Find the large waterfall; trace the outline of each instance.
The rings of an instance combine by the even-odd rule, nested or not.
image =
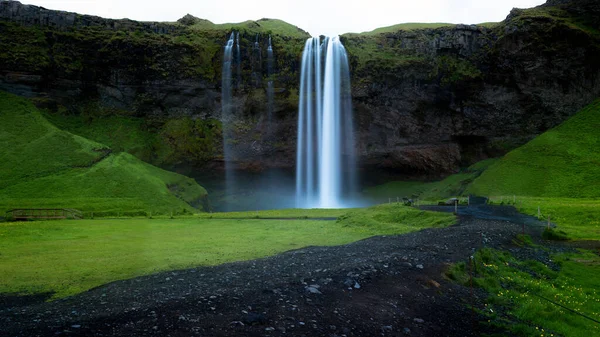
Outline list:
[[[307,208],[331,208],[346,207],[350,198],[354,192],[356,186],[354,144],[349,68],[346,51],[338,37],[326,38],[321,42],[319,37],[307,39],[302,57],[301,80],[299,95],[299,102],[296,175],[296,207]]]

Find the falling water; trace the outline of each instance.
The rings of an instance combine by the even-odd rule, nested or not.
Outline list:
[[[252,65],[253,71],[252,75],[254,79],[254,86],[257,88],[261,87],[262,71],[262,55],[259,42],[259,34],[256,34],[255,40],[253,48],[253,60]]]
[[[222,108],[221,120],[222,124],[223,143],[226,187],[226,195],[232,195],[235,185],[235,178],[233,173],[232,160],[232,149],[230,144],[232,136],[232,120],[233,116],[232,111],[232,65],[233,57],[234,33],[232,32],[224,48],[224,53],[222,71],[222,96],[221,100]]]
[[[237,78],[236,85],[238,89],[241,88],[242,84],[241,79],[241,60],[240,43],[240,39],[239,32],[237,32],[236,35],[236,58],[237,74]]]
[[[307,39],[302,58],[298,126],[296,182],[296,197],[297,207],[312,207],[327,208],[346,207],[349,197],[355,190],[355,161],[349,69],[346,52],[338,37],[325,39],[321,45],[319,38]]]
[[[271,37],[270,35],[268,40],[267,57],[267,74],[268,78],[267,87],[267,100],[268,122],[268,131],[270,134],[272,127],[271,129],[272,118],[274,107],[274,86],[272,77],[273,73],[273,62],[274,64],[273,55],[273,51],[272,46]]]

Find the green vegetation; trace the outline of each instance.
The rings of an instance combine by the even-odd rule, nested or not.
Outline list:
[[[323,218],[337,218],[347,213],[350,209],[280,209],[276,210],[267,210],[238,212],[229,212],[201,213],[194,216],[205,219],[255,219],[253,218],[262,219],[278,219],[291,218],[300,219]]]
[[[192,29],[199,30],[210,30],[235,31],[241,31],[239,30],[250,31],[265,35],[274,34],[296,38],[301,38],[305,39],[309,37],[309,34],[298,27],[281,20],[275,19],[265,18],[255,21],[250,20],[238,23],[231,23],[215,24],[209,21],[202,20],[191,26]]]
[[[430,75],[433,78],[438,78],[442,85],[450,85],[481,78],[482,74],[480,70],[471,62],[465,59],[459,58],[455,56],[441,56],[436,59],[436,63],[434,69],[431,70]]]
[[[298,220],[254,220],[255,212],[231,214],[231,217],[246,217],[246,219],[217,219],[220,214],[212,214],[213,219],[202,218],[170,219],[119,219],[54,221],[19,223],[0,223],[0,255],[2,259],[0,266],[0,293],[31,293],[54,292],[54,298],[71,295],[111,281],[139,276],[161,271],[218,264],[262,257],[311,245],[340,245],[380,234],[398,234],[433,226],[438,227],[451,224],[454,220],[452,215],[420,211],[397,205],[351,211],[338,221]],[[341,214],[342,210],[290,210],[286,211],[269,211],[261,214],[292,215],[310,214],[320,216]],[[363,226],[362,220],[369,220]]]
[[[435,228],[446,227],[455,223],[455,217],[447,213],[422,211],[411,207],[407,207],[400,203],[394,203],[390,204],[384,204],[364,209],[357,209],[349,212],[339,218],[337,222],[345,227],[356,228],[367,233],[390,234],[402,234],[426,228]]]
[[[441,181],[433,182],[411,181],[394,181],[381,185],[369,188],[363,191],[363,195],[377,202],[387,202],[390,198],[395,201],[397,197],[401,198],[406,197],[410,198],[414,195],[418,196],[420,201],[436,201],[450,197],[466,195],[465,190],[474,179],[484,172],[486,168],[495,163],[498,159],[487,159],[471,166],[459,173],[448,177]]]
[[[549,198],[516,196],[516,205],[520,212],[538,217],[538,206],[540,211],[539,216],[540,220],[545,221],[550,217],[551,222],[558,226],[558,230],[566,232],[569,238],[579,240],[600,240],[600,199]],[[499,197],[493,197],[491,202],[500,203]]]
[[[127,152],[143,160],[148,162],[152,160],[154,155],[153,148],[157,142],[157,138],[155,134],[150,132],[145,122],[142,118],[131,117],[116,115],[98,116],[94,117],[84,114],[77,115],[69,114],[65,111],[61,111],[56,113],[43,112],[43,115],[47,120],[60,129],[100,143],[105,144],[115,152]]]
[[[546,6],[544,7],[537,7],[526,9],[516,9],[514,13],[515,15],[510,18],[507,23],[521,26],[535,22],[546,22],[550,19],[550,25],[553,26],[557,24],[566,26],[570,29],[578,30],[592,36],[596,36],[600,35],[600,31],[594,27],[593,17],[591,21],[586,13],[572,13],[567,10],[569,6],[566,9],[561,6]]]
[[[600,146],[600,101],[596,101],[559,126],[546,132],[523,146],[509,153],[504,157],[492,165],[468,187],[467,192],[482,195],[520,195],[546,197],[592,198],[600,197],[600,185],[596,184],[600,179],[600,154],[597,150]]]
[[[382,27],[376,29],[368,32],[364,32],[359,35],[366,35],[366,36],[379,34],[386,33],[391,33],[399,31],[407,31],[421,29],[428,29],[445,28],[457,26],[455,24],[445,23],[401,23],[403,24],[398,24],[390,26]]]
[[[593,253],[562,254],[553,256],[552,260],[560,265],[560,271],[554,271],[544,264],[533,260],[520,261],[506,252],[485,248],[476,253],[472,262],[454,264],[447,274],[451,279],[468,286],[471,272],[473,276],[473,284],[486,290],[490,295],[480,313],[488,318],[487,325],[494,327],[499,327],[518,336],[548,336],[559,335],[573,337],[582,336],[586,337],[600,333],[600,325],[560,306],[558,304],[596,320],[600,320],[600,292],[600,278],[591,276],[600,274],[600,257]]]
[[[111,149],[103,145],[58,129],[44,118],[42,114],[26,99],[0,92],[0,143],[4,151],[0,154],[0,214],[12,208],[33,207],[37,208],[44,207],[76,208],[85,211],[97,211],[112,212],[125,211],[142,214],[148,211],[165,213],[174,210],[181,212],[194,212],[196,207],[201,206],[207,194],[203,188],[195,183],[192,179],[151,166],[126,153],[114,154]]]
[[[0,64],[5,67],[14,71],[30,71],[35,70],[39,71],[44,69],[49,65],[50,61],[48,53],[49,50],[43,32],[35,27],[23,27],[16,24],[4,22],[0,22]]]

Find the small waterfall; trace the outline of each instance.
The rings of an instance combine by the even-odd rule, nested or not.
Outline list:
[[[256,34],[253,50],[252,75],[254,79],[254,88],[261,88],[262,70],[262,55],[259,42],[259,34]]]
[[[298,120],[296,178],[296,199],[297,207],[308,208],[312,207],[327,208],[345,207],[356,188],[355,158],[349,68],[346,51],[338,37],[326,38],[321,45],[319,37],[307,39],[302,57]]]
[[[274,64],[273,55],[273,51],[272,47],[271,36],[270,35],[268,40],[267,57],[267,74],[268,78],[267,87],[267,102],[268,124],[268,130],[267,132],[270,136],[271,132],[271,127],[274,107],[274,94],[273,71],[273,62]]]
[[[232,107],[232,73],[233,51],[234,39],[235,33],[232,32],[227,42],[224,47],[224,52],[222,70],[222,95],[221,99],[222,111],[221,118],[222,126],[223,144],[226,187],[226,195],[231,196],[233,193],[235,186],[235,178],[233,170],[233,152],[231,146],[231,139],[233,138],[232,125],[233,116]]]
[[[239,32],[237,32],[236,35],[236,55],[237,75],[237,79],[236,83],[238,90],[242,87],[241,74],[241,60],[240,43],[240,39]]]

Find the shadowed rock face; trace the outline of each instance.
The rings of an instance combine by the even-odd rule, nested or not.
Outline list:
[[[362,169],[380,169],[406,175],[441,175],[456,171],[460,166],[481,159],[502,154],[561,122],[600,95],[600,5],[594,0],[552,0],[543,6],[528,10],[514,9],[504,22],[492,27],[459,25],[433,29],[407,30],[371,35],[348,34],[341,37],[350,57],[353,88],[353,101],[357,134],[356,147]],[[184,116],[194,119],[220,118],[220,82],[222,46],[231,27],[220,28],[207,21],[188,16],[180,24],[140,23],[129,20],[111,20],[65,12],[53,11],[12,1],[0,1],[0,89],[30,97],[50,106],[58,103],[78,113],[95,113],[91,108],[145,118],[154,131],[159,132],[167,120]],[[297,103],[300,57],[306,34],[286,35],[268,27],[269,22],[261,21],[240,24],[243,65],[240,85],[234,92],[233,107],[236,112],[236,165],[239,169],[257,171],[270,167],[291,168],[295,165]],[[253,50],[256,33],[272,33],[276,74],[274,78],[275,95],[274,128],[266,138],[266,59]],[[220,168],[222,153],[217,152],[194,156],[176,164],[193,167]],[[172,167],[174,162],[155,162],[159,166]],[[266,52],[266,39],[260,39],[260,47]]]

